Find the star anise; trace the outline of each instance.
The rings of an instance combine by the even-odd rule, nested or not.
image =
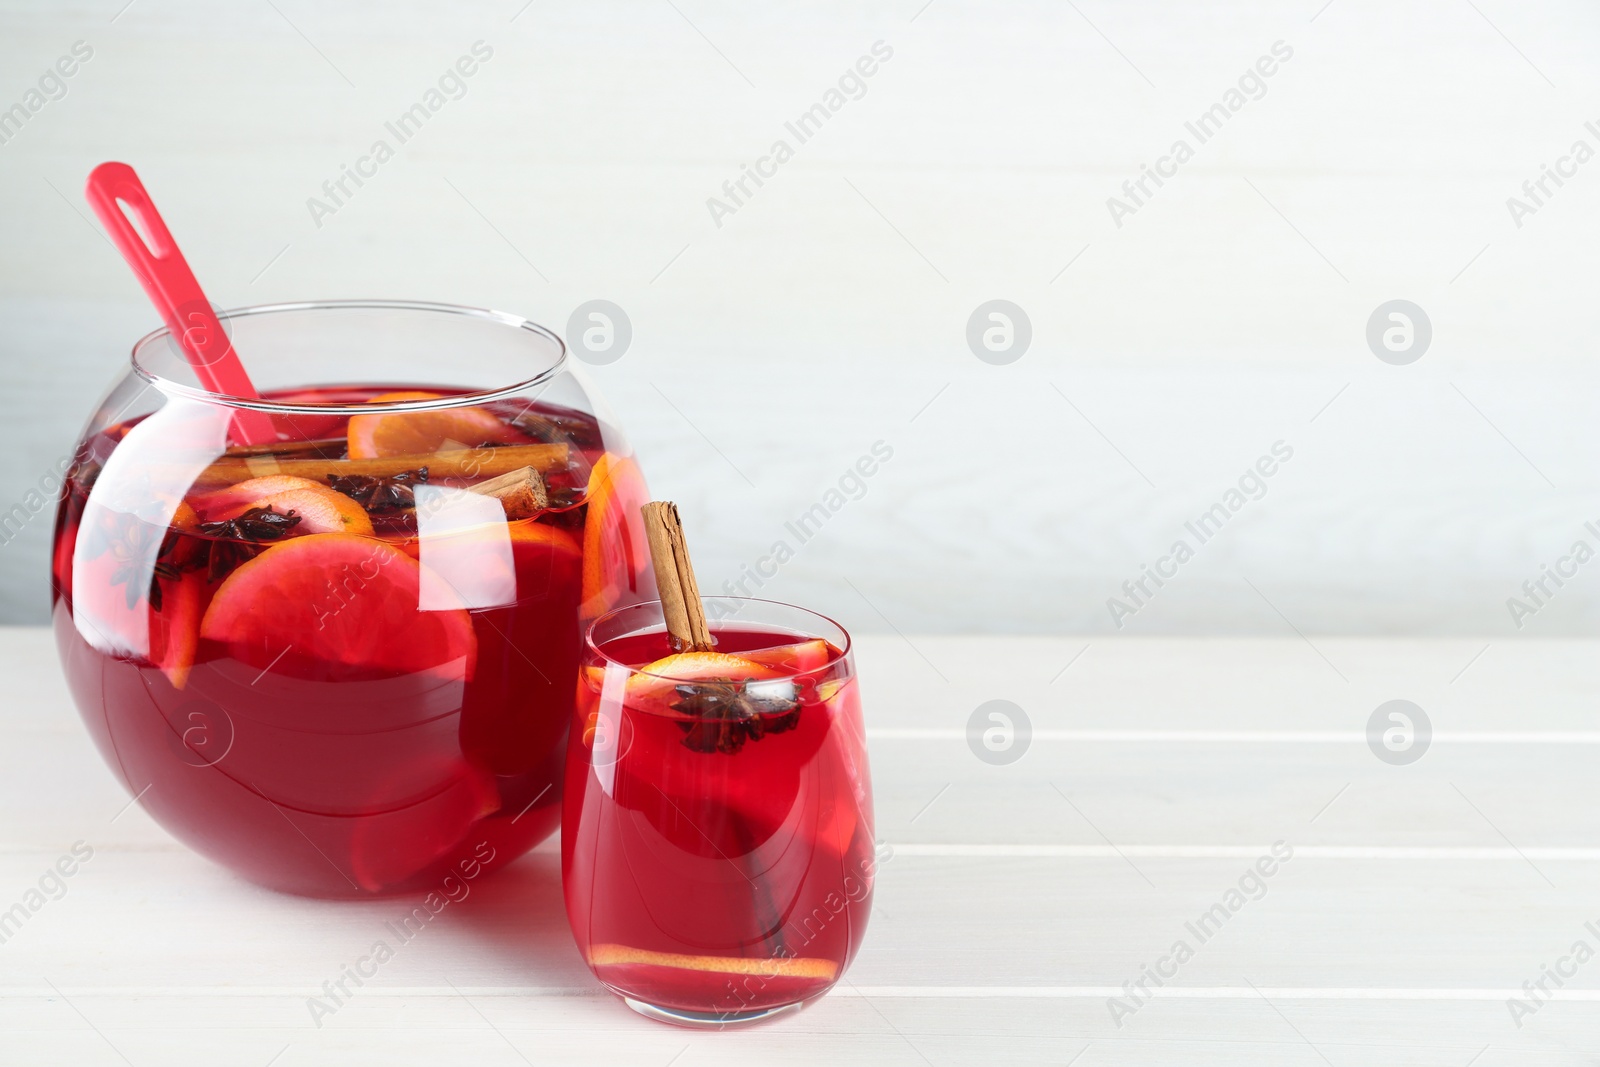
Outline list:
[[[152,563],[149,557],[160,528],[136,515],[123,512],[109,512],[96,529],[85,549],[90,559],[108,551],[116,563],[109,580],[113,585],[123,585],[127,607],[133,611],[142,596],[147,598],[152,610],[162,611],[163,597],[160,579],[173,580],[199,565],[198,561],[177,559],[177,552],[180,542],[176,531],[165,531]],[[150,574],[148,586],[141,590],[140,580],[148,567]]]
[[[145,593],[139,580],[148,565],[147,561],[158,536],[157,528],[128,513],[114,511],[106,521],[105,544],[116,564],[109,579],[112,584],[124,586],[127,607],[131,612]],[[160,611],[160,592],[153,577],[149,587],[152,607]]]
[[[288,534],[302,519],[293,511],[279,513],[268,507],[252,507],[233,519],[199,524],[199,533],[217,539],[212,541],[207,562],[208,580],[213,583],[219,581],[237,565],[253,557],[261,551],[260,542],[277,540]]]
[[[361,475],[327,475],[331,489],[354,499],[369,512],[376,513],[404,510],[414,507],[414,486],[428,482],[428,467],[423,467],[404,471],[386,477]]]
[[[694,717],[693,721],[678,723],[685,734],[683,744],[696,752],[734,754],[748,741],[758,741],[770,734],[786,732],[798,724],[800,708],[792,686],[783,681],[709,681],[675,686],[680,701],[672,705],[673,709]]]
[[[595,449],[603,446],[598,425],[594,420],[571,414],[563,414],[552,411],[541,412],[526,411],[511,420],[512,424],[537,440],[546,443],[568,443],[579,449]]]

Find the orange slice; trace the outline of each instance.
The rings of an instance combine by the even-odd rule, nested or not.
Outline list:
[[[773,672],[744,656],[715,652],[686,652],[673,654],[639,667],[640,674],[630,679],[629,688],[646,681],[645,675],[662,675],[669,679],[691,681],[750,677],[771,677]]]
[[[326,485],[306,478],[284,475],[271,475],[246,480],[223,489],[194,495],[194,507],[206,521],[219,521],[235,517],[264,497],[296,489],[328,489]]]
[[[478,645],[469,614],[462,608],[420,611],[421,566],[399,549],[378,539],[342,533],[325,533],[293,538],[275,544],[234,571],[218,589],[199,627],[202,638],[225,644],[234,658],[265,671],[292,653],[288,668],[328,675],[330,667],[366,673],[405,674],[427,671],[449,678],[472,679]]]
[[[92,646],[107,654],[142,658],[160,670],[175,689],[184,689],[197,653],[206,579],[202,571],[190,571],[175,578],[152,577],[147,570],[145,579],[160,588],[161,610],[156,610],[142,591],[131,606],[127,601],[127,584],[139,580],[125,575],[113,582],[119,563],[107,553],[94,560],[73,563],[74,596],[73,611],[80,632]]]
[[[429,535],[429,542],[448,543],[458,538],[465,542],[486,538],[498,540],[500,529],[506,530],[514,546],[545,547],[571,557],[575,562],[581,551],[576,536],[569,531],[540,522],[535,518],[516,521],[486,523]],[[401,545],[414,556],[418,550],[418,538],[410,538]]]
[[[648,599],[654,583],[640,509],[648,498],[643,478],[635,461],[609,452],[602,454],[592,467],[586,490],[587,507],[583,540],[583,577],[581,593],[584,619],[591,619],[622,603],[629,592],[636,594],[635,599]]]
[[[184,690],[194,662],[198,644],[205,586],[205,575],[193,570],[174,580],[158,579],[162,586],[162,607],[160,612],[151,611],[149,628],[150,658],[163,672],[175,689]]]
[[[629,677],[626,687],[625,701],[629,706],[659,714],[672,714],[671,705],[679,700],[677,685],[699,681],[735,681],[772,679],[782,674],[778,670],[739,656],[713,652],[690,652],[671,655],[648,664]]]
[[[474,617],[483,669],[479,683],[466,689],[459,726],[460,750],[470,762],[497,775],[529,775],[563,747],[572,713],[581,642],[577,613],[580,578],[579,548],[571,533],[541,523],[522,521],[490,524],[420,541],[422,567],[446,582],[468,607],[486,609]]]
[[[189,569],[199,542],[190,536],[179,539],[164,562],[172,569],[155,570],[157,545],[164,544],[167,530],[190,532],[200,521],[192,507],[180,500],[173,504],[161,494],[150,509],[160,515],[164,503],[172,508],[169,518],[154,520],[127,515],[119,517],[105,509],[95,509],[85,530],[119,528],[110,550],[91,557],[90,534],[73,535],[65,551],[57,545],[57,567],[70,578],[74,617],[83,636],[94,647],[109,654],[142,658],[160,670],[175,689],[184,689],[196,656],[206,588],[204,572]]]
[[[818,669],[827,664],[832,657],[832,649],[823,639],[812,639],[792,644],[757,650],[742,651],[738,655],[751,661],[794,673],[804,673]]]
[[[481,407],[456,407],[437,410],[351,416],[347,428],[348,454],[351,459],[432,453],[504,443],[527,443],[527,437],[503,422],[491,412]],[[438,399],[445,394],[412,391],[385,393],[372,398],[371,402]]]
[[[577,593],[580,548],[572,533],[530,520],[486,523],[399,541],[397,547],[423,562],[434,575],[455,589],[469,608],[508,606],[517,601],[550,596],[559,590],[568,600]]]
[[[355,500],[313,480],[295,476],[271,475],[246,480],[228,488],[196,497],[195,504],[208,521],[220,521],[235,518],[251,508],[269,507],[282,513],[293,511],[302,519],[290,532],[289,536],[335,532],[371,535],[374,528],[364,508]]]
[[[657,952],[616,944],[597,944],[590,949],[589,962],[594,967],[635,966],[652,966],[707,973],[814,979],[820,981],[831,981],[838,975],[838,963],[829,959],[792,957],[764,958],[728,957]]]
[[[265,496],[252,502],[248,507],[269,507],[281,513],[294,512],[301,520],[288,532],[291,537],[324,533],[373,534],[374,527],[365,509],[355,500],[331,489],[313,485],[307,488],[295,488]]]
[[[529,519],[506,523],[514,544],[538,544],[547,545],[553,549],[567,553],[575,557],[581,553],[581,548],[575,535],[569,531],[533,520]]]

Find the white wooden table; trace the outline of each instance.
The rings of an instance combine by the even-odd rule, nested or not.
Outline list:
[[[1600,833],[1593,698],[1600,685],[1595,643],[1300,639],[1272,640],[866,637],[857,645],[870,727],[880,836],[895,852],[881,869],[874,919],[860,957],[837,992],[799,1015],[752,1031],[683,1032],[638,1018],[591,981],[565,928],[553,842],[477,887],[318,1028],[306,1003],[414,902],[326,903],[276,895],[246,884],[174,843],[112,782],[69,703],[47,630],[0,630],[6,713],[0,721],[0,911],[18,901],[78,840],[94,854],[0,949],[0,1064],[19,1065],[531,1063],[696,1064],[1331,1064],[1591,1064],[1600,1048],[1600,958],[1578,966],[1554,999],[1515,1025],[1506,1000],[1582,942],[1599,949]],[[1372,709],[1394,697],[1417,702],[1436,732],[1419,762],[1390,766],[1370,752],[1363,732]],[[964,725],[977,705],[999,697],[1025,708],[1035,735],[1020,761],[989,766],[967,748]],[[1278,840],[1294,852],[1203,944],[1188,929]],[[1116,1023],[1106,1002],[1183,939],[1195,951],[1153,999]]]

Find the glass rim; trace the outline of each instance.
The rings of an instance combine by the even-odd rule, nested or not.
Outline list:
[[[341,415],[438,410],[473,405],[508,397],[548,381],[567,366],[568,349],[562,338],[553,331],[518,315],[491,309],[427,301],[374,299],[350,299],[275,303],[216,310],[219,321],[258,315],[307,311],[372,309],[431,312],[490,322],[527,331],[556,344],[556,356],[549,366],[530,378],[506,386],[424,400],[409,400],[354,404],[310,404],[243,398],[188,385],[155,373],[141,362],[140,355],[149,346],[172,335],[165,324],[140,338],[132,347],[129,358],[134,374],[167,395],[220,406],[282,414],[328,414]]]
[[[805,670],[768,668],[777,672],[770,678],[761,679],[777,681],[818,673],[850,658],[853,646],[853,639],[849,632],[837,621],[819,612],[797,605],[761,598],[718,595],[701,596],[702,604],[713,602],[731,602],[748,605],[766,605],[800,612],[819,620],[836,629],[843,639],[837,655],[831,656],[823,663]],[[623,668],[631,674],[678,682],[690,682],[703,680],[643,670],[608,655],[595,641],[595,632],[602,624],[627,612],[662,606],[658,598],[611,609],[597,617],[584,629],[584,647],[605,662],[608,668],[614,666]],[[827,639],[814,634],[811,639]]]

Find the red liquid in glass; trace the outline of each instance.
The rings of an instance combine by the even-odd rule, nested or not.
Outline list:
[[[62,499],[54,543],[54,620],[68,683],[103,756],[160,823],[193,848],[270,887],[312,895],[341,896],[435,887],[454,869],[504,864],[550,833],[558,821],[563,751],[578,671],[581,617],[650,591],[632,588],[643,558],[628,519],[646,496],[633,461],[601,451],[599,429],[587,414],[518,402],[508,411],[485,405],[498,418],[547,416],[571,431],[571,465],[547,473],[553,506],[533,517],[419,538],[417,509],[373,510],[371,534],[291,535],[265,543],[196,526],[217,486],[195,486],[180,501],[98,491],[94,481],[139,423],[124,424],[85,442]],[[300,440],[344,437],[346,417],[296,414],[291,433]],[[202,623],[235,576],[231,638],[202,635]],[[299,391],[301,403],[360,403],[392,386]],[[261,581],[246,582],[240,570],[276,561]],[[464,487],[475,478],[430,478],[428,485]],[[588,473],[604,464],[611,470],[603,486],[591,485]],[[533,440],[508,427],[503,444]]]
[[[875,863],[869,782],[857,687],[848,659],[826,642],[771,630],[714,628],[719,654],[796,648],[816,651],[795,669],[826,665],[764,684],[799,701],[790,721],[744,738],[719,735],[717,723],[672,707],[682,690],[635,694],[623,664],[642,665],[672,654],[662,633],[625,636],[602,646],[612,665],[597,661],[583,668],[567,768],[568,790],[563,825],[564,888],[569,918],[580,949],[598,978],[617,993],[660,1007],[729,1016],[804,1001],[830,989],[857,952],[869,913]]]

